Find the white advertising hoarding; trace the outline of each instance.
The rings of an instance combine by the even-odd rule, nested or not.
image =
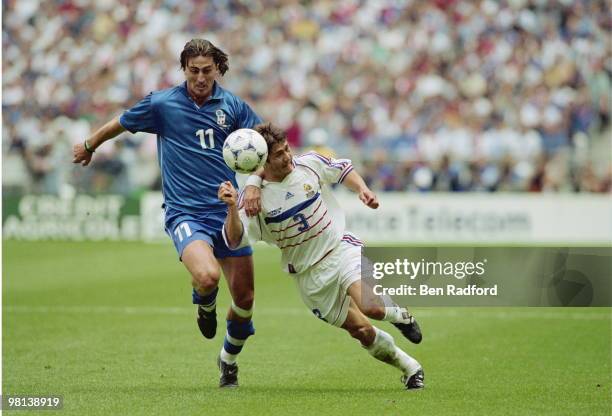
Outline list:
[[[354,195],[342,192],[336,195],[347,214],[347,228],[369,242],[478,243],[551,243],[570,244],[612,243],[612,200],[609,196],[565,194],[561,195],[503,194],[424,194],[388,193],[379,195],[381,206],[376,210],[371,210],[361,205]]]
[[[365,207],[354,194],[341,190],[335,194],[346,214],[347,228],[370,244],[388,243],[395,244],[490,244],[612,245],[612,197],[607,195],[561,194],[435,194],[379,193],[380,207],[376,211]],[[131,202],[118,195],[82,196],[66,199],[50,195],[26,195],[5,206],[3,225],[3,238],[23,240],[73,240],[77,241],[124,240],[164,241],[168,238],[163,230],[162,194],[152,191]]]
[[[469,194],[465,193],[441,194],[378,193],[380,207],[376,211],[365,207],[358,199],[356,194],[340,191],[335,194],[340,204],[346,212],[347,228],[368,243],[451,243],[556,244],[612,244],[612,197],[605,195],[563,194]],[[161,194],[152,193],[143,197],[141,207],[143,239],[152,240],[166,238],[160,223]]]

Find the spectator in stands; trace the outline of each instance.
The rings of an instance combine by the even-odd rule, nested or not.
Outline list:
[[[363,164],[365,177],[374,190],[471,191],[491,190],[604,192],[609,189],[611,159],[599,157],[610,147],[610,104],[612,61],[606,41],[612,35],[607,2],[600,0],[523,0],[519,1],[469,0],[343,2],[316,0],[307,5],[277,0],[234,2],[87,0],[10,0],[3,2],[3,108],[5,121],[15,127],[5,129],[3,156],[13,161],[20,159],[27,168],[19,170],[24,190],[54,191],[66,182],[97,181],[100,190],[127,192],[155,184],[156,169],[123,169],[118,166],[101,166],[91,178],[52,173],[55,165],[63,162],[52,157],[58,139],[54,126],[61,124],[68,143],[88,135],[92,119],[105,119],[149,92],[179,83],[182,75],[175,65],[173,53],[196,33],[206,33],[231,53],[236,71],[227,79],[227,86],[257,106],[263,118],[287,128],[292,147],[310,146],[309,138],[301,135],[316,128],[327,133],[327,148]],[[146,135],[138,135],[126,147],[108,150],[137,165],[149,166],[156,161]],[[20,182],[9,174],[7,186]]]

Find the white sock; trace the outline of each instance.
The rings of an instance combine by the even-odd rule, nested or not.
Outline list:
[[[394,323],[403,321],[403,309],[396,305],[393,306],[386,306],[385,309],[385,315],[383,319],[381,320]]]
[[[411,376],[417,372],[421,367],[421,365],[415,359],[399,348],[395,345],[395,351],[399,361],[399,367],[404,374],[408,376]]]
[[[366,348],[371,355],[377,359],[396,367],[406,375],[409,376],[413,375],[421,366],[415,359],[397,347],[395,344],[392,336],[384,331],[374,327],[376,334],[373,344]]]
[[[226,350],[222,347],[220,354],[220,357],[222,361],[228,364],[233,364],[236,362],[237,354],[231,354],[225,351]]]

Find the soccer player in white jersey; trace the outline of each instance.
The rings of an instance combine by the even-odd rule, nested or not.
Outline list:
[[[235,189],[229,181],[222,183],[218,191],[219,198],[228,205],[228,213],[223,230],[223,236],[229,249],[238,249],[255,241],[265,241],[281,248],[283,268],[293,277],[304,303],[318,318],[348,331],[372,356],[397,368],[403,373],[402,380],[407,390],[424,388],[424,374],[421,365],[413,358],[396,346],[391,335],[371,324],[367,317],[391,322],[412,342],[419,343],[422,337],[419,326],[411,315],[388,299],[364,300],[361,279],[361,241],[355,236],[345,231],[344,215],[327,186],[338,182],[357,193],[364,204],[373,209],[378,207],[377,197],[368,187],[347,159],[329,159],[313,152],[293,157],[283,131],[268,123],[254,127],[266,140],[269,152],[264,168],[261,186],[261,211],[256,216],[248,217],[244,209],[240,209],[240,199]],[[222,352],[221,360],[233,357],[224,357]]]

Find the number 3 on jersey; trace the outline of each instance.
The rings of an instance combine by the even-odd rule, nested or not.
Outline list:
[[[300,225],[297,230],[301,232],[309,228],[309,224],[306,218],[303,214],[300,213],[293,216],[293,220],[299,223],[300,223]]]
[[[204,149],[213,148],[215,147],[214,138],[214,131],[212,128],[206,129],[208,130],[201,129],[196,132],[196,135],[199,136],[201,147]],[[206,135],[208,138],[208,146],[205,139],[205,138]]]

